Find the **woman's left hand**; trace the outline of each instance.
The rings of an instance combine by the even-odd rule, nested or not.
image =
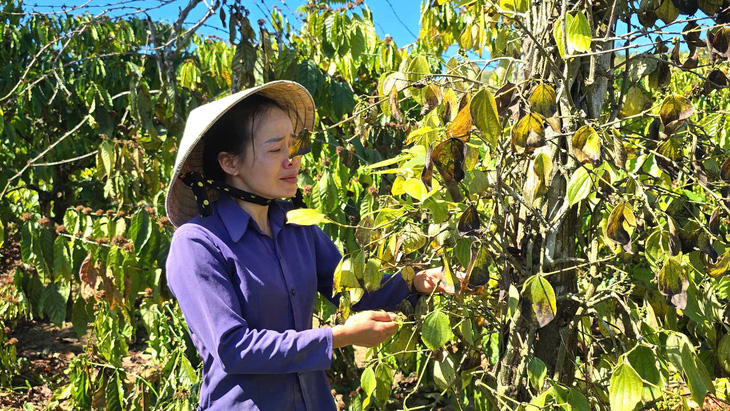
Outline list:
[[[456,291],[454,285],[447,284],[444,276],[443,267],[435,267],[429,269],[420,271],[416,273],[413,282],[414,287],[419,293],[429,294],[435,291],[453,295]],[[466,275],[462,272],[457,272],[456,276],[461,283]]]

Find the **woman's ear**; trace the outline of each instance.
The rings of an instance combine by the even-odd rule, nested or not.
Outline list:
[[[232,155],[223,151],[218,154],[218,161],[220,166],[225,173],[236,177],[239,173],[238,167],[239,165],[239,160],[238,156]]]

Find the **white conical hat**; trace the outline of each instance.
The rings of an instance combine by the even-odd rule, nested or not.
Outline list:
[[[184,134],[180,143],[174,169],[169,183],[166,201],[166,209],[167,215],[173,225],[178,227],[193,218],[198,212],[197,204],[191,188],[182,183],[180,176],[190,171],[196,171],[203,174],[203,147],[202,138],[215,122],[232,107],[251,95],[258,94],[273,100],[288,113],[291,118],[295,136],[304,128],[311,131],[314,125],[315,115],[315,107],[313,99],[308,91],[302,85],[291,81],[280,80],[267,83],[261,86],[247,89],[198,107],[191,111],[186,123]],[[210,201],[217,199],[217,192],[213,190],[208,190]]]

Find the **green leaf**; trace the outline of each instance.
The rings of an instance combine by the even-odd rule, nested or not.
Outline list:
[[[86,334],[87,326],[89,322],[93,321],[93,317],[88,313],[91,311],[86,308],[92,303],[88,303],[83,298],[80,293],[78,293],[72,307],[71,320],[74,330],[79,338],[80,338]]]
[[[122,411],[124,404],[124,395],[121,378],[118,371],[115,371],[110,377],[105,388],[106,410],[111,411]]]
[[[424,343],[429,349],[434,350],[441,348],[446,342],[453,338],[453,334],[451,328],[448,315],[438,309],[428,314],[423,323],[421,337]]]
[[[363,390],[368,396],[372,395],[376,388],[377,383],[374,371],[371,367],[367,367],[363,372],[360,379]]]
[[[301,208],[288,211],[286,215],[286,220],[287,224],[295,224],[304,226],[321,224],[323,222],[328,223],[332,222],[329,218],[316,209]]]
[[[537,357],[533,357],[528,366],[528,375],[531,386],[538,392],[540,392],[543,386],[545,378],[547,375],[547,368],[544,362]]]
[[[340,262],[335,271],[334,278],[334,287],[336,291],[341,291],[346,288],[359,288],[360,284],[357,279],[351,258],[343,258]]]
[[[380,271],[381,267],[381,263],[380,260],[374,258],[370,258],[366,263],[365,269],[363,275],[363,280],[365,288],[368,292],[374,291],[380,288],[380,284],[384,274]]]
[[[331,87],[332,103],[336,120],[340,120],[344,116],[352,112],[355,104],[354,95],[348,84],[344,82],[340,83],[334,82]]]
[[[679,309],[685,309],[687,305],[687,291],[689,284],[687,277],[681,264],[673,258],[669,258],[661,269],[656,278],[658,288],[660,293],[665,296],[667,303]]]
[[[570,50],[574,51],[583,52],[589,52],[591,49],[591,32],[589,23],[583,11],[577,11],[574,16],[568,15],[566,22],[566,27],[567,43]]]
[[[149,240],[151,236],[152,232],[150,217],[146,210],[139,208],[132,218],[129,230],[129,238],[134,244],[134,248],[137,253],[139,253]]]
[[[586,167],[578,167],[571,177],[567,189],[567,195],[570,206],[575,204],[588,197],[590,193],[592,185],[592,181]]]
[[[62,327],[66,314],[66,304],[70,290],[71,289],[67,286],[61,288],[57,283],[49,283],[44,292],[44,302],[43,307],[44,311],[48,316],[51,322],[58,327]]]
[[[551,285],[546,279],[539,275],[533,275],[525,281],[522,292],[524,297],[531,302],[532,310],[535,320],[540,328],[542,328],[553,320],[556,314],[556,300],[554,291]]]
[[[428,198],[428,191],[426,187],[423,182],[419,179],[411,178],[403,182],[403,190],[409,195],[418,201],[422,201]]]
[[[4,244],[5,236],[4,226],[2,221],[0,219],[0,246],[1,248]]]
[[[643,394],[643,399],[650,400],[661,397],[661,388],[663,385],[663,380],[656,363],[657,356],[649,347],[638,345],[627,354],[627,360],[642,379],[648,383],[644,385]]]
[[[324,81],[324,77],[320,69],[312,60],[306,59],[299,64],[297,81],[302,85],[314,96],[315,96],[323,85]]]
[[[71,279],[71,267],[70,258],[68,253],[67,242],[66,238],[59,236],[54,240],[53,265],[53,269],[55,278],[61,277],[68,281]]]
[[[643,383],[641,378],[635,370],[628,363],[622,363],[613,370],[610,382],[609,394],[609,398],[612,411],[633,411],[636,406],[641,400],[642,397]]]
[[[672,332],[667,339],[666,344],[667,356],[677,369],[682,371],[685,377],[685,381],[689,385],[694,401],[698,404],[703,404],[705,396],[709,392],[714,393],[715,389],[709,374],[703,363],[696,355],[687,337],[680,333]]]
[[[503,10],[515,12],[520,13],[524,13],[528,11],[531,5],[531,0],[500,0],[499,5]]]
[[[498,140],[502,130],[497,110],[496,102],[494,97],[486,88],[482,88],[473,97],[470,104],[470,112],[472,120],[490,145],[492,149],[498,148]]]
[[[456,374],[454,361],[451,355],[447,355],[442,361],[436,361],[434,364],[433,376],[435,385],[442,390],[446,390],[450,388],[455,381]]]
[[[573,388],[571,388],[568,394],[567,399],[568,404],[572,407],[573,410],[582,411],[590,411],[591,408],[585,396],[579,391]]]
[[[563,33],[563,20],[561,16],[556,22],[553,29],[553,36],[559,52],[561,58],[565,58],[567,54],[565,48],[567,42],[564,38]],[[568,13],[566,20],[566,32],[567,30],[567,21],[572,21],[572,17]]]

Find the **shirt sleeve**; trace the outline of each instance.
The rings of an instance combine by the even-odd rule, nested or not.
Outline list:
[[[318,284],[318,290],[321,295],[337,306],[339,305],[339,295],[333,295],[333,284],[335,271],[342,257],[338,249],[329,237],[328,237],[319,227],[313,226],[314,231]],[[396,311],[398,303],[412,295],[406,282],[399,273],[384,275],[379,289],[370,293],[366,292],[358,303],[354,304],[352,308],[355,311],[378,309],[383,309],[387,311]]]
[[[242,310],[229,275],[235,267],[225,259],[221,251],[204,228],[193,225],[182,225],[173,236],[166,265],[166,273],[171,291],[177,299],[191,333],[203,344],[205,349],[219,362],[225,372],[235,374],[271,374],[330,369],[332,354],[332,331],[328,327],[301,331],[290,330],[283,332],[268,330],[251,329],[242,315]]]

